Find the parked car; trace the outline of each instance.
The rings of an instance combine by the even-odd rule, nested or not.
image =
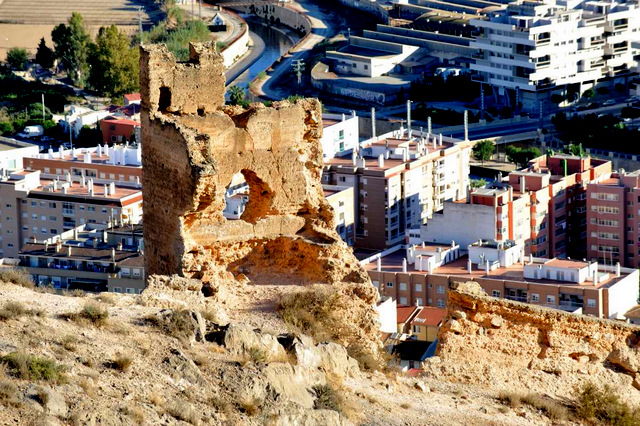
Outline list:
[[[603,106],[609,106],[617,104],[615,103],[617,102],[613,99],[610,99],[606,101],[603,104]]]
[[[632,96],[626,99],[625,98],[625,102],[631,103],[629,102],[635,102],[640,101],[640,97],[638,96]]]
[[[23,131],[17,134],[18,137],[27,138],[32,138],[36,137],[41,136],[44,134],[44,130],[42,125],[34,125],[32,126],[26,126],[23,130]]]

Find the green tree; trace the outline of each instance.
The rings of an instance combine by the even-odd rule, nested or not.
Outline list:
[[[14,128],[12,123],[7,121],[2,121],[4,122],[0,122],[0,135],[6,135],[10,134],[14,132]]]
[[[575,144],[571,143],[566,145],[565,145],[562,150],[563,153],[576,156],[585,156],[586,154],[585,150],[583,149],[582,144]]]
[[[51,69],[53,66],[55,58],[55,54],[53,50],[47,46],[44,37],[43,37],[39,43],[35,58],[36,63],[40,64],[43,69]]]
[[[513,146],[507,146],[506,151],[507,158],[510,162],[514,163],[520,167],[525,167],[529,161],[541,155],[540,150],[534,147],[526,148],[521,148]]]
[[[475,159],[481,161],[483,166],[485,161],[489,160],[495,151],[495,146],[492,141],[487,140],[483,140],[476,143],[472,149],[473,155]]]
[[[480,178],[482,179],[471,179],[470,182],[470,187],[473,188],[477,188],[484,187],[488,183],[486,179]]]
[[[52,38],[55,48],[56,57],[62,61],[71,79],[76,86],[83,88],[88,77],[88,61],[87,61],[91,40],[84,25],[82,16],[78,13],[74,12],[68,21],[68,25],[60,24],[55,27],[52,32]]]
[[[139,90],[139,50],[131,46],[127,36],[119,31],[113,24],[111,27],[100,29],[89,55],[90,73],[88,82],[91,86],[102,94],[107,96],[116,97]]]
[[[245,98],[246,94],[244,89],[242,87],[238,86],[233,86],[229,88],[229,94],[230,104],[233,105],[241,105],[245,102]]]
[[[9,49],[6,55],[6,60],[9,65],[13,68],[19,70],[23,70],[26,64],[28,59],[27,57],[27,53],[25,49],[17,48]]]
[[[591,99],[595,97],[596,95],[595,89],[591,88],[583,92],[582,96],[586,99]]]

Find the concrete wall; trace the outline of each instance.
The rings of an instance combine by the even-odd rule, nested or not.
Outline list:
[[[279,6],[271,3],[263,2],[255,2],[251,4],[235,4],[231,3],[225,4],[225,8],[244,13],[254,15],[275,24],[281,24],[305,34],[311,33],[311,24],[308,18],[304,15],[294,10]]]
[[[426,225],[421,227],[421,239],[426,242],[448,242],[452,240],[456,241],[461,247],[466,247],[481,239],[494,239],[496,236],[496,218],[493,206],[474,205],[461,203],[445,202],[443,213],[436,213],[428,220]]]
[[[372,14],[382,21],[386,23],[389,21],[389,15],[388,11],[375,1],[363,0],[339,0],[340,3],[349,7],[353,8]]]
[[[221,54],[225,68],[229,68],[238,59],[244,55],[248,51],[249,37],[249,32],[246,25],[244,25],[242,34],[238,38],[234,40],[223,50],[222,50]]]
[[[0,145],[6,145],[10,147],[15,147],[15,148],[2,151],[0,158],[0,170],[18,170],[23,168],[23,158],[38,155],[39,151],[38,145],[33,145],[17,141],[14,141],[10,139],[0,138]]]

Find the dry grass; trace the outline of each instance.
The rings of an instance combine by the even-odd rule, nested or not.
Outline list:
[[[238,407],[240,411],[249,417],[256,416],[260,412],[260,408],[262,404],[261,401],[254,399],[243,399],[238,402]]]
[[[199,416],[196,410],[193,405],[185,401],[174,401],[167,407],[167,413],[175,418],[192,424],[193,425],[200,425],[201,421]]]
[[[0,282],[12,283],[26,288],[34,288],[35,284],[29,274],[25,270],[17,268],[12,268],[0,267]]]
[[[139,407],[131,405],[127,405],[122,408],[122,412],[132,420],[134,424],[140,425],[144,424],[145,420],[145,414],[143,409]]]
[[[342,415],[357,423],[355,420],[359,415],[360,407],[356,407],[353,402],[347,399],[348,390],[343,385],[341,377],[333,374],[327,374],[327,383],[317,385],[312,388],[315,397],[314,406],[315,409],[327,409],[337,411]]]
[[[367,349],[362,332],[369,319],[365,313],[370,311],[368,304],[358,297],[359,285],[349,285],[335,286],[318,285],[297,292],[287,293],[281,298],[278,309],[284,321],[295,330],[311,336],[317,341],[333,341],[346,346],[350,356],[354,357],[359,363],[361,368],[367,370],[384,370],[387,366],[386,360],[373,354]],[[361,309],[363,313],[357,320],[345,313]]]
[[[115,305],[117,300],[117,296],[112,293],[104,292],[99,294],[96,298],[96,299],[102,303],[109,305]]]
[[[133,359],[129,356],[124,354],[116,354],[116,358],[112,361],[111,366],[112,368],[122,372],[127,372],[133,363]]]
[[[628,426],[632,426],[640,424],[640,410],[637,408],[633,408],[625,402],[621,400],[619,395],[610,386],[606,385],[599,387],[592,383],[588,383],[577,391],[576,400],[574,409],[576,417],[590,424],[603,425]]]
[[[175,311],[165,317],[161,318],[155,315],[146,316],[146,321],[158,328],[167,335],[174,337],[182,341],[188,340],[194,334],[194,321],[191,315],[191,312],[187,310],[181,310]]]
[[[36,286],[34,289],[36,292],[46,294],[56,294],[56,292],[55,288],[51,285],[47,285],[45,286]]]
[[[73,352],[77,350],[77,345],[79,341],[77,337],[73,335],[66,335],[62,340],[61,344],[64,349],[70,352]]]
[[[14,383],[7,381],[0,381],[0,404],[7,406],[15,406],[20,405],[19,398],[18,400],[19,391],[17,387]]]
[[[1,357],[0,362],[5,364],[10,374],[21,379],[36,380],[41,380],[56,383],[63,381],[64,377],[64,368],[49,358],[33,356],[20,352],[13,352]]]
[[[95,387],[94,382],[92,379],[88,378],[84,378],[79,381],[78,385],[83,389],[84,394],[90,397],[91,398],[95,398],[96,396],[96,391]]]
[[[101,327],[108,323],[109,313],[107,308],[104,308],[98,304],[93,302],[88,302],[79,312],[71,313],[66,313],[61,315],[62,318],[71,320],[75,322],[84,323],[90,323],[97,327]]]
[[[569,417],[569,413],[566,407],[550,398],[532,393],[525,394],[511,391],[502,391],[498,396],[498,400],[504,404],[509,406],[514,409],[526,405],[539,411],[550,419],[556,421],[561,421],[565,420]]]
[[[0,321],[14,320],[24,316],[37,316],[41,317],[45,315],[44,311],[40,309],[27,309],[22,303],[14,301],[7,301],[4,305],[0,310]]]
[[[148,399],[150,403],[156,407],[162,409],[163,411],[166,405],[166,400],[163,395],[159,393],[154,391],[149,395]]]
[[[64,289],[66,290],[62,290],[62,295],[68,297],[84,297],[88,294],[84,291],[79,289],[69,290]]]

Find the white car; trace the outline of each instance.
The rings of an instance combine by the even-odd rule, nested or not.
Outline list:
[[[603,106],[609,106],[617,104],[615,103],[617,102],[613,99],[610,99],[606,101],[603,104]]]

